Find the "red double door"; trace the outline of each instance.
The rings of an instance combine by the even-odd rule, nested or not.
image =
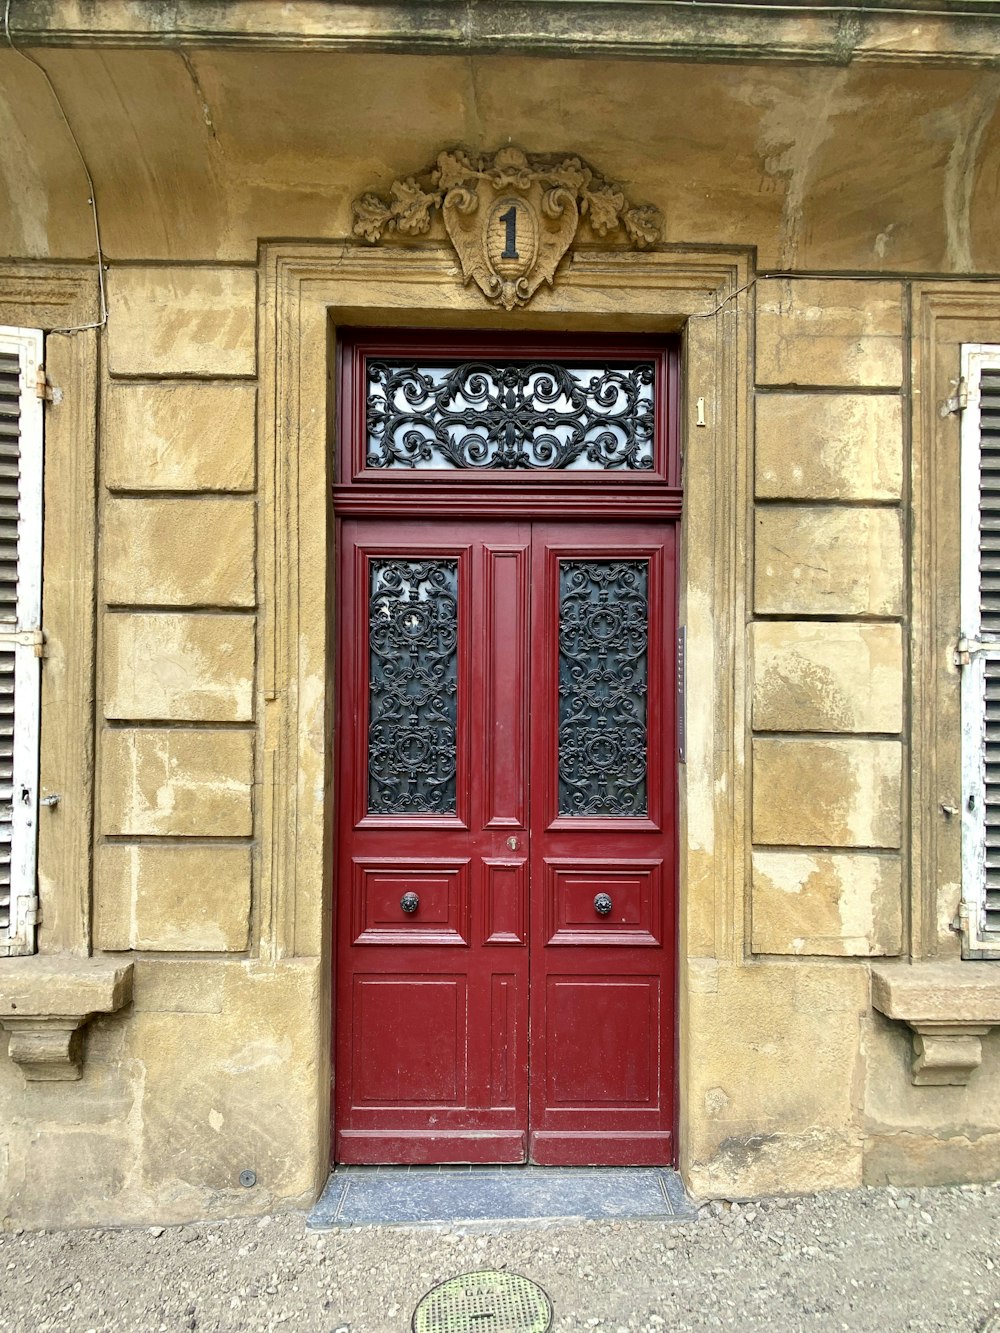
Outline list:
[[[335,1110],[335,1160],[357,1163],[534,1162],[552,1164],[653,1164],[673,1161],[675,1030],[675,528],[673,524],[410,520],[343,520],[340,541],[340,668]]]

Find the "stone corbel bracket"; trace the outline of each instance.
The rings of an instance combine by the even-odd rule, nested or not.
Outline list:
[[[1000,1027],[1000,965],[987,962],[958,962],[885,965],[872,967],[872,1006],[889,1018],[906,1023],[912,1030],[913,1056],[910,1079],[915,1086],[940,1085],[965,1086],[982,1061],[981,1039],[994,1027]]]
[[[116,960],[43,955],[35,957],[0,960],[0,1026],[9,1033],[9,1056],[20,1068],[27,1081],[77,1081],[82,1075],[83,1027],[96,1014],[116,1012],[132,1002],[133,963]]]

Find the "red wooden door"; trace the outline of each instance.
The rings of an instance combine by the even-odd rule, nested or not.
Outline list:
[[[531,685],[530,1157],[536,1162],[554,1164],[652,1164],[672,1161],[674,1038],[674,782],[675,743],[673,526],[536,524],[533,531],[533,674]]]
[[[339,821],[334,1156],[344,1162],[664,1163],[673,1160],[675,888],[674,524],[471,522],[345,519],[340,536]]]

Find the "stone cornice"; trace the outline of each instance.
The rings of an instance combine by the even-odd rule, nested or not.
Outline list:
[[[12,0],[10,34],[20,46],[149,47],[299,49],[417,54],[517,54],[558,57],[650,58],[688,61],[919,64],[1000,67],[1000,4],[990,0],[877,0],[837,4],[803,3],[773,7],[711,0],[478,0],[361,0],[320,0],[289,6],[266,0],[104,0],[81,6],[77,0]]]

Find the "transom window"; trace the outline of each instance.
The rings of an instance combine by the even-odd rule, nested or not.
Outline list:
[[[566,334],[551,338],[508,333],[374,330],[339,331],[338,338],[342,390],[338,404],[338,486],[369,489],[419,485],[453,494],[476,486],[581,487],[607,488],[623,504],[630,489],[679,491],[676,406],[678,387],[677,339],[623,336],[608,339]],[[337,494],[337,506],[351,501]]]
[[[546,360],[467,361],[455,363],[372,358],[367,364],[367,468],[604,470],[649,470],[653,468],[655,429],[654,385],[655,364],[649,360],[620,364],[576,364]]]

